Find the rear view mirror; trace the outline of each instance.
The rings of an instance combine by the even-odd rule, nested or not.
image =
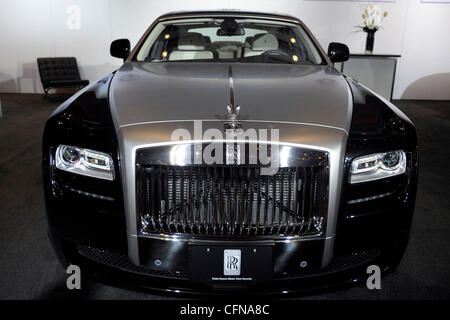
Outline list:
[[[343,62],[348,60],[349,58],[349,48],[345,44],[333,42],[329,44],[328,51],[328,55],[330,59],[333,63],[338,62]]]
[[[124,61],[128,58],[130,51],[130,49],[131,45],[129,40],[127,39],[119,39],[112,42],[110,48],[110,54],[114,57],[120,58],[124,60]]]
[[[245,35],[245,31],[243,27],[232,18],[224,18],[224,19],[220,26],[220,29],[217,30],[217,36],[238,36]]]

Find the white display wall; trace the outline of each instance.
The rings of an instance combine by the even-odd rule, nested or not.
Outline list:
[[[109,44],[113,39],[127,37],[134,45],[141,35],[156,17],[169,11],[221,9],[236,9],[286,13],[301,18],[309,27],[325,49],[331,41],[345,42],[353,53],[364,52],[365,34],[356,30],[362,21],[361,15],[368,3],[355,1],[291,0],[277,1],[261,0],[187,1],[173,0],[165,1],[143,0],[0,0],[0,6],[0,92],[14,92],[31,93],[42,92],[36,61],[36,57],[59,56],[73,56],[77,57],[82,77],[94,81],[117,68],[122,62],[109,56]],[[389,12],[382,29],[376,33],[374,53],[402,54],[398,67],[394,95],[395,99],[450,99],[450,60],[448,56],[450,49],[448,18],[450,14],[450,5],[443,3],[423,3],[419,0],[399,0],[377,3],[383,10]]]

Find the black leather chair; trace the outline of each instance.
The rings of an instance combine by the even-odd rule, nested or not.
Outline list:
[[[47,96],[50,89],[55,88],[65,88],[76,87],[81,88],[89,84],[89,80],[81,80],[76,59],[73,57],[55,57],[51,58],[38,58],[37,61],[41,80],[46,96]]]

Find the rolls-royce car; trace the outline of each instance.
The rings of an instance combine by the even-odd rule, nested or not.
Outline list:
[[[59,261],[65,266],[78,264],[82,274],[121,285],[171,292],[210,294],[237,292],[276,294],[322,289],[366,281],[368,265],[377,265],[383,274],[395,269],[405,251],[415,202],[418,173],[418,147],[415,127],[411,121],[389,101],[337,70],[333,64],[349,59],[349,48],[333,41],[325,52],[305,25],[298,18],[277,14],[233,11],[168,13],[156,19],[132,50],[128,39],[115,40],[110,47],[111,56],[125,60],[119,69],[75,94],[55,110],[46,123],[43,135],[43,173],[49,236]]]

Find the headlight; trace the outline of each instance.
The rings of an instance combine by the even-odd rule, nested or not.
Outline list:
[[[56,167],[61,170],[67,171],[72,173],[108,180],[114,180],[114,171],[112,158],[107,154],[100,152],[71,146],[61,145],[57,147],[56,156]]]
[[[352,161],[350,183],[357,183],[381,179],[405,173],[406,167],[406,159],[405,152],[399,150],[390,152],[373,154],[356,158]]]

